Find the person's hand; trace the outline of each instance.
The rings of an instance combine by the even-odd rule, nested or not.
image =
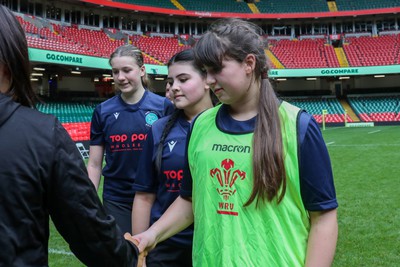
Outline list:
[[[139,253],[137,267],[146,267],[145,260],[146,255],[147,257],[147,251],[140,251],[139,246],[139,242],[138,240],[133,238],[129,233],[125,233],[124,236],[125,239],[131,242],[137,246],[139,250]]]
[[[156,246],[157,242],[155,233],[149,229],[148,230],[144,232],[133,236],[132,238],[139,241],[139,243],[138,247],[140,252],[143,253],[145,252],[146,254]]]

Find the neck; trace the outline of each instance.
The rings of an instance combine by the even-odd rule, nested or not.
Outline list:
[[[242,98],[239,102],[229,105],[229,113],[235,120],[242,121],[248,120],[254,117],[258,114],[258,109],[260,93],[260,89],[258,83],[255,87],[254,84],[248,91],[246,94],[247,97]]]
[[[142,88],[138,88],[136,91],[127,93],[123,93],[121,94],[121,98],[123,99],[125,103],[130,104],[135,104],[139,102],[143,96],[145,92],[145,90],[142,86]]]
[[[201,102],[189,108],[187,108],[183,110],[186,118],[190,123],[197,115],[206,110],[213,107],[213,105],[211,99],[207,99],[207,100]]]

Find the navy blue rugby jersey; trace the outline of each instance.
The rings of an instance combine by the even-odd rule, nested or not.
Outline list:
[[[160,141],[163,130],[168,121],[170,116],[165,117],[154,123],[151,130],[148,135],[139,164],[137,173],[137,177],[133,186],[135,191],[142,192],[153,193],[157,195],[151,211],[150,223],[152,224],[159,219],[162,215],[175,200],[179,195],[183,174],[184,158],[185,160],[186,139],[190,124],[184,117],[182,111],[165,140],[163,147],[162,160],[160,172],[156,171],[155,163],[158,145]],[[181,232],[173,236],[164,242],[170,242],[175,244],[184,246],[192,244],[193,232],[193,224]]]
[[[299,135],[298,139],[300,144],[299,162],[300,182],[300,187],[303,203],[306,209],[310,211],[319,211],[333,209],[338,206],[334,184],[331,164],[328,152],[320,130],[318,124],[311,115],[304,111],[300,114],[298,123],[299,131]],[[229,115],[227,106],[223,104],[217,115],[217,127],[228,134],[236,134],[253,132],[255,127],[256,117],[246,121],[236,121]],[[184,177],[182,184],[182,188],[180,193],[182,197],[191,197],[192,193],[192,178],[189,167],[187,158],[185,158]]]
[[[134,192],[132,188],[136,173],[139,157],[141,155],[148,131],[153,123],[163,116],[170,114],[173,110],[173,106],[169,100],[146,90],[141,100],[135,104],[128,104],[123,101],[119,94],[103,102],[96,107],[94,111],[91,123],[90,145],[101,145],[105,147],[105,156],[106,164],[102,172],[104,177],[103,198],[114,201],[133,202]]]

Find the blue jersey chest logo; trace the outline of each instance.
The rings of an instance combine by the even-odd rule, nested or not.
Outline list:
[[[154,122],[158,120],[158,118],[157,114],[151,111],[149,112],[147,112],[145,116],[145,120],[147,125],[151,126]]]

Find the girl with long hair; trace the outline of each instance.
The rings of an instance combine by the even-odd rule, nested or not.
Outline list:
[[[268,64],[262,30],[251,22],[235,19],[223,19],[212,24],[210,30],[201,37],[195,46],[195,54],[198,61],[207,70],[207,82],[222,104],[204,112],[193,122],[187,146],[186,163],[180,196],[157,222],[144,233],[135,236],[140,242],[140,250],[149,249],[181,229],[194,222],[193,266],[330,266],[334,256],[338,232],[336,208],[337,204],[330,159],[318,125],[311,115],[288,103],[277,98],[268,79]]]

